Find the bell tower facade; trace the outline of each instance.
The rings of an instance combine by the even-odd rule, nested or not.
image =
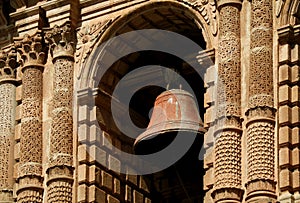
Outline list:
[[[0,202],[50,202],[137,203],[183,203],[187,202],[224,203],[263,203],[267,202],[300,203],[300,89],[300,4],[298,0],[134,0],[130,1],[64,0],[2,0],[0,7]],[[162,97],[166,91],[173,94]]]

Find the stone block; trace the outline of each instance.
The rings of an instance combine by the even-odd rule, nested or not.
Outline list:
[[[300,127],[294,127],[292,130],[292,144],[295,145],[299,145],[300,143]]]
[[[14,158],[17,162],[20,158],[20,143],[16,143],[14,147]]]
[[[100,145],[101,141],[101,132],[102,132],[100,128],[96,125],[92,125],[89,129],[89,142],[96,145]]]
[[[291,100],[291,88],[287,85],[283,85],[279,87],[279,103],[282,104],[288,104]]]
[[[289,142],[290,144],[292,140],[291,139],[292,131],[289,126],[282,126],[284,127],[280,127],[279,130],[279,136],[278,134],[279,140],[279,144],[280,146],[284,146],[289,145]]]
[[[88,178],[88,166],[85,164],[81,164],[83,165],[79,165],[78,168],[78,181],[79,183],[83,183],[87,184]]]
[[[291,159],[291,152],[289,148],[288,147],[284,147],[285,148],[281,148],[279,151],[279,164],[282,168],[282,166],[286,166],[290,165],[292,160]]]
[[[296,82],[300,81],[300,66],[298,65],[294,65],[291,69],[291,82],[294,83],[298,83]]]
[[[14,137],[15,135],[15,140],[16,142],[20,141],[21,131],[21,123],[20,123],[16,125],[15,126],[15,134]]]
[[[280,183],[280,188],[283,188],[290,187],[292,183],[291,171],[290,173],[289,169],[286,168],[286,169],[281,170],[279,176],[280,180],[279,185]]]
[[[78,148],[78,162],[81,163],[87,163],[89,160],[88,151],[88,147],[85,145],[79,145]]]
[[[138,176],[136,175],[130,175],[126,174],[126,180],[134,184],[135,185],[139,184],[138,183]]]
[[[300,153],[299,155],[300,152],[298,147],[294,148],[291,152],[292,152],[292,166],[295,167],[299,168],[300,164],[300,155],[299,157]]]
[[[98,188],[94,185],[90,186],[89,189],[88,202],[103,203],[107,202],[106,201],[106,192]]]
[[[21,102],[22,98],[22,85],[18,86],[16,88],[16,100],[19,104]]]
[[[279,124],[282,125],[289,125],[291,121],[291,110],[289,106],[285,105],[284,106],[280,106],[279,109]]]
[[[89,111],[89,106],[87,105],[82,105],[84,106],[79,106],[78,113],[78,121],[80,122],[84,122],[88,121]]]
[[[152,202],[149,198],[145,198],[145,203],[152,203]]]
[[[18,105],[17,104],[15,111],[15,119],[16,121],[20,121],[22,117],[22,104]]]
[[[78,186],[77,199],[78,202],[86,202],[87,195],[88,189],[86,185],[84,184],[82,184]]]
[[[292,125],[295,126],[300,126],[300,107],[296,106],[295,105],[292,109]]]
[[[108,199],[107,197],[108,203],[120,203],[120,201],[116,198],[110,195],[108,195]]]
[[[121,185],[120,180],[119,180],[116,178],[114,178],[114,185],[113,183],[114,187],[114,194],[120,195],[121,193]]]
[[[80,124],[78,128],[78,142],[80,143],[84,143],[89,141],[89,126],[88,126],[85,124]]]
[[[102,186],[110,190],[113,190],[113,179],[112,175],[104,171],[101,171],[101,186]]]
[[[290,62],[291,58],[291,48],[290,44],[283,44],[285,45],[281,45],[279,48],[279,62],[282,63],[286,63]]]
[[[283,66],[282,64],[279,68],[279,82],[280,84],[284,84],[289,83],[290,79],[290,69],[289,65],[285,64]]]
[[[120,173],[121,169],[121,164],[120,160],[119,160],[115,157],[111,155],[109,155],[108,160],[109,171],[110,170],[112,170],[117,173]]]
[[[299,169],[295,169],[297,170],[294,170],[292,174],[293,178],[293,188],[297,190],[300,188],[300,180],[299,176],[300,178],[300,173]]]
[[[139,192],[135,190],[133,192],[133,203],[142,203],[144,198],[143,194],[142,194]]]
[[[129,202],[132,202],[132,188],[128,185],[126,185],[125,188],[125,200]]]
[[[143,177],[140,177],[139,180],[139,185],[140,189],[144,190],[146,192],[150,193],[150,190],[149,190],[147,185],[146,182]]]
[[[291,103],[293,103],[295,105],[300,104],[300,90],[299,86],[293,86],[292,89]]]
[[[89,156],[89,162],[92,163],[97,163],[101,165],[106,166],[107,156],[107,155],[106,151],[102,149],[97,146],[93,145],[94,146],[89,147],[89,152],[88,150]]]

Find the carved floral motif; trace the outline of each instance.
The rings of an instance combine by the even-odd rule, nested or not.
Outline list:
[[[17,49],[18,53],[20,54],[21,58],[20,62],[23,67],[30,66],[44,65],[46,57],[45,52],[46,52],[41,31],[37,31],[34,35],[31,36],[27,34],[22,37],[15,38],[15,42],[14,45]]]
[[[10,78],[15,78],[16,73],[16,69],[18,65],[17,60],[17,55],[14,48],[9,48],[11,49],[7,52],[9,53],[3,51],[2,49],[0,52],[0,81],[1,79]]]
[[[120,17],[116,17],[116,18],[99,22],[94,24],[85,26],[80,29],[77,33],[78,44],[77,45],[75,57],[75,62],[80,65],[85,63],[87,58],[91,52],[98,41],[97,41],[101,36],[114,21]],[[79,70],[77,76],[78,77],[80,76],[81,70]]]
[[[46,29],[44,29],[45,33],[45,40],[47,44],[49,44],[50,48],[50,52],[53,58],[54,59],[59,56],[71,57],[72,58],[75,51],[75,33],[71,26],[70,22],[68,20],[67,22],[60,26],[56,25],[52,28]]]
[[[193,8],[199,12],[204,19],[205,21],[210,27],[213,35],[216,35],[218,30],[218,22],[216,13],[217,9],[216,2],[213,0],[178,0],[181,2]]]

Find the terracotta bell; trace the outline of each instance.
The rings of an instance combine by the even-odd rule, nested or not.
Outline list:
[[[176,136],[179,131],[185,136],[189,136],[189,134],[203,134],[204,130],[203,127],[203,123],[200,117],[193,95],[188,92],[184,90],[178,89],[172,89],[163,92],[156,98],[151,118],[148,126],[145,132],[138,136],[134,144],[134,149],[136,154],[149,154],[157,152],[168,146],[173,140]]]

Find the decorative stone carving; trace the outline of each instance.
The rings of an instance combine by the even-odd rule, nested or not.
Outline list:
[[[273,11],[272,0],[253,0],[251,8],[251,44],[249,80],[249,91],[248,110],[246,114],[248,118],[247,126],[247,198],[247,202],[253,202],[252,198],[259,199],[262,201],[267,201],[276,202],[274,173],[275,171],[275,162],[274,158],[275,152],[274,127],[274,115],[275,111],[273,107],[273,84]]]
[[[77,36],[78,42],[76,50],[75,59],[75,61],[81,68],[81,64],[84,64],[87,58],[102,35],[107,29],[114,21],[120,17],[116,17],[116,18],[104,21],[101,21],[97,23],[83,27],[79,30],[78,29]],[[78,70],[77,77],[79,78],[80,75],[82,70]]]
[[[217,130],[215,133],[216,137],[215,154],[215,162],[214,166],[215,174],[215,180],[214,189],[212,196],[215,202],[225,202],[229,199],[233,202],[240,202],[243,197],[243,193],[241,179],[241,138],[242,134],[241,125],[241,69],[241,54],[240,31],[240,14],[241,2],[234,2],[228,1],[227,3],[223,3],[218,6],[220,12],[219,33],[218,56],[218,74],[217,99],[217,117],[216,124]]]
[[[216,13],[217,9],[216,3],[215,0],[177,0],[191,7],[199,12],[204,19],[207,24],[211,29],[212,34],[215,35],[217,34],[218,28],[218,22]]]
[[[16,83],[15,79],[15,70],[17,66],[16,58],[16,54],[14,49],[9,49],[8,53],[1,50],[0,55],[0,108],[0,171],[0,201],[5,202],[13,202],[13,179],[12,175],[13,165],[13,156],[12,158],[13,148],[12,141],[14,136],[15,106],[16,106],[15,99],[15,87]]]
[[[17,38],[15,41],[15,45],[21,57],[22,70],[22,112],[21,127],[20,150],[20,160],[18,177],[19,187],[17,193],[17,202],[42,202],[43,198],[43,194],[42,159],[43,146],[42,137],[42,112],[43,80],[43,72],[45,60],[45,50],[42,36],[40,31],[39,31],[32,36],[26,35],[22,38]]]
[[[49,167],[47,171],[49,178],[47,182],[48,190],[48,202],[72,202],[73,172],[73,117],[72,113],[73,109],[73,85],[74,53],[75,33],[71,27],[70,22],[67,22],[60,26],[56,26],[52,29],[46,30],[46,39],[50,47],[51,55],[52,53],[54,67],[53,102],[52,120],[50,142],[50,150]]]

